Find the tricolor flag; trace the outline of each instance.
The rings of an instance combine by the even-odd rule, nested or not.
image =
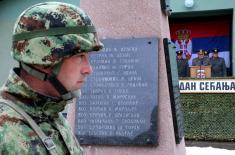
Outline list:
[[[191,66],[193,58],[197,57],[196,51],[199,49],[203,49],[208,51],[209,53],[214,48],[219,48],[220,50],[219,56],[224,58],[227,68],[231,67],[230,66],[231,36],[231,21],[227,19],[218,19],[220,20],[206,21],[196,21],[171,23],[170,26],[171,38],[174,43],[175,43],[176,49],[177,50],[183,50],[184,54],[184,57],[188,59],[189,61],[189,65]],[[211,52],[210,54],[211,57]]]

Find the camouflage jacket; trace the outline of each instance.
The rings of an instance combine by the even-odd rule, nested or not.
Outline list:
[[[20,78],[17,74],[18,69],[16,68],[11,72],[7,81],[1,89],[0,94],[0,100],[6,102],[12,101],[24,110],[28,114],[32,117],[46,135],[52,138],[56,146],[56,151],[58,155],[65,155],[69,154],[76,155],[83,155],[83,151],[82,149],[76,140],[66,120],[59,112],[63,110],[66,104],[64,101],[56,102],[55,99],[41,95],[37,93],[33,90],[23,81]],[[5,104],[0,103],[0,155],[45,155],[49,154],[37,134],[33,130],[22,116],[17,112]]]
[[[201,66],[206,66],[210,65],[210,59],[207,57],[202,58],[204,59],[194,58],[192,62],[192,66],[198,66],[203,65]]]

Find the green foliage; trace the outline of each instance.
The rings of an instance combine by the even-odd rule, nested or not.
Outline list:
[[[181,94],[181,101],[184,115],[185,125],[185,138],[193,140],[204,140],[227,141],[235,141],[235,94]]]

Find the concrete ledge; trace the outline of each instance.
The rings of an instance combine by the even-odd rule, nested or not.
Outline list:
[[[210,146],[215,148],[219,148],[231,150],[235,150],[235,142],[222,142],[206,141],[193,141],[187,140],[185,142],[187,147],[188,146],[193,146],[204,147],[208,147]]]

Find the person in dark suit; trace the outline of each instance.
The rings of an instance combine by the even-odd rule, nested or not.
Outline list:
[[[189,73],[189,69],[188,60],[183,58],[183,51],[181,50],[177,51],[176,50],[177,60],[178,75],[180,77],[188,77]]]
[[[212,66],[211,71],[211,76],[214,77],[223,77],[227,76],[227,72],[224,58],[219,57],[219,50],[218,48],[214,48],[213,50],[212,48],[212,52],[213,54],[211,58],[210,57],[210,62]]]

